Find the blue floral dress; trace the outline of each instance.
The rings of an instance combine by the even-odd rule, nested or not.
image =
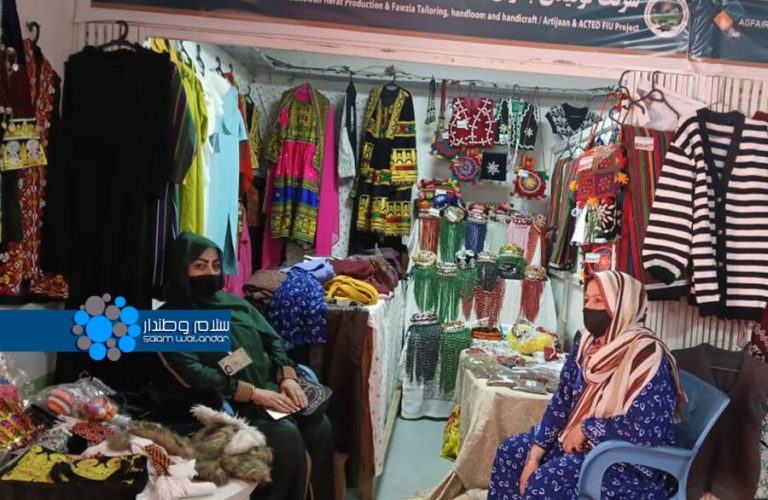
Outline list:
[[[539,425],[528,432],[514,436],[504,441],[498,449],[492,469],[488,500],[560,499],[578,499],[578,480],[585,453],[566,454],[558,439],[585,385],[581,368],[575,363],[579,347],[577,343],[564,366],[557,391],[550,403]],[[582,425],[583,434],[595,445],[607,440],[621,440],[644,446],[672,445],[674,438],[671,424],[674,416],[677,394],[669,362],[665,359],[657,373],[636,398],[626,415],[603,419],[595,418],[586,419]],[[629,499],[667,499],[672,492],[675,481],[662,472],[644,467],[618,463],[607,470],[602,485],[602,498]],[[530,477],[523,495],[519,494],[519,480],[529,452],[534,443],[547,450],[541,465]]]

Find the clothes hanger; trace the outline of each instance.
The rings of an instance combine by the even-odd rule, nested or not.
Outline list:
[[[247,87],[247,93],[245,94],[245,98],[247,102],[251,104],[255,104],[251,96],[252,89],[251,87],[254,82],[253,78],[248,84]]]
[[[651,91],[647,94],[635,100],[630,100],[629,106],[638,105],[643,102],[647,101],[663,103],[666,106],[675,114],[678,120],[680,119],[680,114],[668,101],[663,91],[657,87],[657,77],[661,72],[657,70],[653,72],[651,80],[652,87]]]
[[[391,81],[383,87],[388,90],[394,90],[399,89],[399,86],[396,84],[397,70],[394,66],[390,66],[386,68],[385,73],[391,75]]]
[[[117,39],[114,39],[97,47],[100,50],[104,50],[115,47],[124,47],[130,49],[137,50],[143,48],[137,43],[128,41],[129,27],[126,21],[117,21],[116,23],[120,28],[120,33]]]
[[[201,74],[204,78],[206,69],[203,61],[201,55],[201,47],[198,43],[196,46],[196,61],[199,66]]]
[[[27,27],[31,34],[30,39],[33,45],[37,45],[39,40],[41,27],[39,23],[35,21],[27,22]]]
[[[217,65],[215,69],[215,70],[220,76],[224,76],[224,74],[222,70],[221,61],[218,55],[217,57],[216,55],[215,60]]]
[[[181,61],[190,68],[193,68],[193,62],[191,57],[186,50],[184,43],[180,41],[178,44],[178,50],[180,57]]]

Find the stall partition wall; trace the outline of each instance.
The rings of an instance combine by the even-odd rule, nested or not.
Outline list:
[[[685,298],[678,301],[655,301],[650,303],[647,325],[661,337],[673,349],[692,347],[704,343],[709,343],[720,348],[730,350],[740,349],[749,340],[752,323],[747,321],[729,321],[700,317],[697,309],[689,305]],[[751,117],[755,112],[768,110],[768,79],[741,78],[712,75],[672,73],[662,73],[657,76],[658,85],[681,94],[695,98],[710,105],[716,111],[738,110]],[[576,331],[582,327],[582,288],[580,282],[573,274],[559,271],[553,273],[553,283],[560,314],[558,333],[570,339]],[[634,96],[639,81],[652,79],[652,72],[632,72],[626,75],[625,83]],[[583,135],[581,142],[586,143],[588,134]]]

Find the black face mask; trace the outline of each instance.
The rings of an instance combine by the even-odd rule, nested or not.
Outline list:
[[[207,274],[209,275],[202,275],[189,278],[191,291],[196,295],[205,296],[210,296],[215,294],[215,293],[223,288],[223,280],[220,274],[214,275]]]
[[[606,310],[599,310],[584,308],[583,312],[584,320],[584,324],[587,329],[596,339],[606,334],[612,319]]]

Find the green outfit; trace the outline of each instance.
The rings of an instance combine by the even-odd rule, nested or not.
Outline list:
[[[192,233],[184,232],[171,244],[166,309],[212,309],[231,310],[231,350],[244,349],[253,362],[230,377],[225,375],[218,363],[227,353],[160,353],[164,365],[181,385],[198,389],[213,389],[229,398],[233,397],[240,381],[249,383],[257,388],[278,391],[277,373],[283,366],[295,366],[285,352],[282,339],[256,309],[242,298],[220,291],[208,296],[196,295],[191,291],[187,267],[208,248],[216,248],[221,256],[221,251],[212,241]],[[304,500],[304,490],[307,471],[305,450],[312,458],[312,473],[311,482],[315,500],[332,500],[334,496],[333,445],[330,423],[325,415],[310,417],[286,418],[276,422],[260,407],[250,403],[233,403],[238,416],[244,417],[266,435],[268,445],[274,450],[273,482],[270,486],[257,489],[252,498],[283,500]]]

